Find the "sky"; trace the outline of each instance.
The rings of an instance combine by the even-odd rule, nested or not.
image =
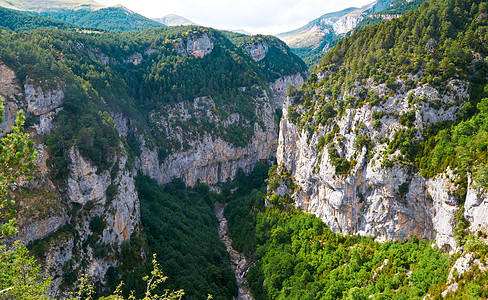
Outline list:
[[[231,0],[94,0],[98,2],[107,5],[121,4],[134,11],[149,18],[155,18],[162,17],[168,14],[175,14],[187,18],[200,25],[220,29],[230,29],[234,30],[241,29],[254,34],[260,33],[265,34],[276,34],[296,29],[319,17],[324,14],[341,10],[350,7],[360,7],[370,3],[375,0],[251,0],[241,1]]]

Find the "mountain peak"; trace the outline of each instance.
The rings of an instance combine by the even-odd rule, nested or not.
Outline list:
[[[188,25],[199,25],[184,17],[177,15],[173,14],[169,14],[167,15],[166,15],[161,18],[153,18],[152,20],[163,24],[167,26],[171,26]]]

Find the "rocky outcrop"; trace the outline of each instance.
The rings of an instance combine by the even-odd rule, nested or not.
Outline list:
[[[22,96],[21,89],[17,79],[13,70],[4,64],[0,63],[0,102],[2,102],[4,107],[4,119],[2,123],[0,123],[0,130],[3,132],[8,132],[15,123],[15,119],[18,111],[17,104],[13,101]]]
[[[61,275],[66,271],[62,268],[67,268],[75,274],[87,274],[92,278],[102,281],[109,267],[119,265],[115,254],[119,251],[122,243],[138,233],[140,225],[140,210],[138,197],[135,185],[135,171],[130,171],[126,169],[127,159],[126,155],[115,159],[115,171],[105,170],[101,171],[88,160],[82,156],[76,148],[72,148],[69,153],[71,161],[67,195],[72,207],[77,207],[77,211],[71,214],[69,222],[77,234],[67,234],[63,231],[55,232],[56,237],[48,242],[47,257],[57,257],[56,261],[50,262],[50,275]],[[55,280],[52,289],[57,297],[64,296],[58,286],[64,282]],[[77,251],[66,252],[66,246]],[[93,225],[94,219],[99,220],[97,225]],[[64,242],[60,243],[60,236],[64,237]],[[111,188],[116,189],[111,192],[107,190]]]
[[[455,224],[455,214],[458,208],[454,195],[457,188],[453,183],[453,179],[456,177],[449,168],[446,173],[439,175],[432,179],[429,179],[427,183],[427,191],[431,198],[433,203],[432,218],[436,235],[435,236],[436,244],[443,248],[446,251],[451,252],[455,250],[457,245],[453,237],[453,224]]]
[[[85,206],[88,202],[92,202],[95,206],[110,207],[108,215],[104,209],[94,211],[104,218],[107,223],[108,231],[104,232],[102,240],[105,243],[110,244],[115,242],[119,244],[123,241],[127,240],[137,227],[139,222],[139,210],[138,199],[135,187],[134,173],[126,170],[127,157],[121,157],[118,161],[116,167],[119,171],[116,177],[112,179],[109,169],[98,173],[97,167],[83,157],[75,147],[70,150],[70,157],[71,161],[67,192],[70,201]],[[107,194],[107,190],[111,184],[116,186],[117,194],[110,199]]]
[[[14,71],[10,68],[4,64],[0,63],[0,95],[6,98],[14,99],[21,94],[21,90],[19,85]]]
[[[72,283],[66,282],[68,273],[75,279],[86,273],[95,280],[102,280],[109,267],[119,265],[116,256],[122,243],[128,241],[132,236],[137,235],[140,229],[140,210],[135,184],[136,171],[126,165],[128,159],[121,144],[121,153],[112,159],[114,164],[110,169],[100,170],[74,147],[69,150],[69,175],[66,188],[52,182],[47,147],[41,143],[43,137],[49,134],[54,126],[53,118],[62,108],[64,93],[62,84],[45,82],[44,85],[27,78],[23,91],[18,84],[14,72],[4,65],[0,65],[0,98],[7,100],[5,114],[5,120],[0,126],[7,131],[14,122],[16,113],[20,109],[25,110],[27,116],[32,115],[39,120],[28,131],[37,144],[36,149],[39,154],[36,163],[36,172],[33,181],[21,181],[18,187],[14,186],[10,196],[19,204],[19,214],[17,220],[18,233],[14,238],[26,243],[36,243],[36,252],[49,267],[49,274],[53,277],[52,296],[57,298],[65,296],[59,286]],[[114,118],[120,126],[127,120],[120,114]],[[121,126],[121,136],[127,135],[128,127]]]
[[[259,61],[265,58],[269,50],[269,46],[267,42],[263,40],[263,41],[256,42],[252,44],[249,44],[245,46],[245,50],[249,53],[254,61]]]
[[[469,228],[470,232],[475,233],[481,232],[488,233],[488,192],[484,189],[477,186],[475,182],[471,181],[470,177],[468,188],[465,204],[464,203],[465,212],[464,214],[470,226]]]
[[[69,152],[69,156],[72,163],[70,166],[70,175],[68,181],[67,194],[70,200],[71,201],[78,204],[83,205],[90,201],[97,203],[105,203],[106,199],[105,192],[110,182],[110,175],[105,172],[99,175],[97,173],[97,167],[92,165],[91,163],[82,156],[76,148],[71,148]]]
[[[305,78],[299,73],[291,75],[285,76],[279,78],[270,84],[269,86],[273,93],[273,109],[281,109],[283,105],[284,100],[286,99],[288,86],[291,85],[297,88],[301,87],[305,81]]]
[[[124,58],[124,63],[127,64],[132,64],[136,66],[140,64],[142,62],[143,58],[141,53],[135,53],[133,54],[125,59]]]
[[[211,53],[214,47],[214,45],[207,33],[205,32],[188,36],[186,41],[180,38],[176,45],[176,52],[182,56],[186,56],[190,55],[198,58],[202,58],[207,55]]]
[[[44,89],[39,85],[35,83],[31,79],[27,79],[24,86],[25,92],[25,98],[27,102],[27,111],[32,113],[38,116],[47,113],[59,107],[63,103],[64,97],[64,91],[60,86],[56,89],[48,90]]]
[[[446,282],[448,287],[442,292],[442,297],[446,297],[448,293],[457,291],[459,285],[457,281],[456,282],[456,277],[462,276],[465,273],[471,271],[475,268],[479,268],[477,274],[479,274],[488,270],[488,266],[485,261],[475,257],[473,253],[469,252],[464,254],[459,258],[458,258],[451,269]]]
[[[332,26],[335,34],[342,35],[343,35],[349,32],[355,28],[364,17],[362,16],[357,16],[353,14],[351,14],[343,17],[338,20],[338,21],[334,22]]]
[[[254,134],[249,143],[243,147],[237,147],[210,132],[190,132],[181,127],[172,125],[176,120],[187,121],[193,118],[200,120],[205,117],[211,120],[213,126],[246,126],[246,120],[240,122],[241,115],[233,114],[224,120],[215,114],[215,104],[211,98],[197,98],[193,102],[181,103],[173,107],[169,106],[165,108],[166,116],[158,113],[153,114],[154,121],[158,126],[172,140],[178,141],[182,146],[185,142],[188,149],[170,154],[163,161],[159,160],[157,149],[147,148],[143,139],[142,141],[141,154],[136,165],[143,173],[155,179],[161,184],[168,183],[174,178],[181,178],[189,185],[194,185],[198,180],[208,184],[218,183],[234,177],[240,167],[247,173],[251,171],[257,161],[267,161],[275,157],[277,135],[274,111],[271,106],[270,101],[265,91],[262,91],[264,96],[256,99],[254,110],[259,122],[247,125],[253,126]]]
[[[458,208],[452,192],[458,188],[452,184],[454,175],[448,173],[429,180],[417,174],[413,174],[407,163],[402,163],[400,150],[388,155],[386,138],[391,141],[397,131],[406,129],[405,125],[400,124],[398,116],[409,111],[415,111],[414,126],[421,132],[426,125],[454,118],[467,97],[467,82],[452,81],[448,84],[450,91],[440,95],[437,90],[427,85],[422,85],[408,91],[404,85],[394,94],[384,85],[375,86],[369,81],[366,88],[377,93],[385,99],[380,106],[374,107],[366,104],[359,108],[347,108],[342,116],[336,118],[328,124],[319,126],[315,132],[302,131],[289,119],[287,110],[293,100],[287,99],[284,105],[284,116],[280,125],[279,145],[277,152],[278,164],[291,172],[292,179],[298,187],[292,195],[296,202],[296,206],[319,217],[335,232],[373,236],[380,240],[405,240],[416,234],[420,238],[436,239],[437,244],[449,251],[454,250],[456,246],[453,236],[454,214]],[[332,162],[329,150],[335,148],[338,155],[349,162],[351,166],[348,174],[338,174]],[[324,136],[332,131],[337,132],[330,142],[325,142]],[[420,99],[413,109],[407,98]],[[358,143],[364,136],[371,140],[368,145]],[[318,148],[319,140],[324,142],[323,150]],[[300,113],[302,108],[299,104],[295,109]],[[392,164],[383,164],[386,157]],[[379,114],[381,123],[375,122]],[[433,109],[431,102],[437,103]]]

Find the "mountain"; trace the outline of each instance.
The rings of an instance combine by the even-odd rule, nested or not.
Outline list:
[[[60,29],[71,30],[78,29],[78,27],[74,25],[64,22],[47,18],[42,17],[34,16],[6,8],[0,7],[0,28],[8,30],[20,31],[31,30],[41,28],[55,28]]]
[[[107,7],[103,5],[91,0],[38,0],[34,1],[28,0],[0,0],[0,6],[5,7],[11,9],[27,11],[34,11],[38,12],[48,10],[67,9],[71,10],[86,9],[92,10]]]
[[[298,90],[290,88],[283,110],[277,154],[277,167],[271,174],[266,204],[280,208],[281,217],[256,215],[256,244],[263,245],[266,234],[271,234],[266,246],[258,249],[261,266],[254,274],[256,282],[267,282],[261,290],[270,298],[292,297],[300,298],[315,285],[318,295],[335,299],[348,298],[359,299],[375,298],[380,295],[390,298],[424,297],[455,299],[467,298],[472,294],[469,289],[475,287],[477,297],[487,297],[488,265],[475,259],[486,259],[488,226],[488,148],[484,146],[488,135],[488,48],[485,42],[488,23],[486,1],[467,1],[432,0],[422,4],[420,8],[390,21],[363,28],[341,41],[327,53],[305,84]],[[414,241],[419,248],[419,239],[436,241],[422,247],[436,250],[428,255],[436,259],[422,264],[433,268],[420,275],[415,263],[409,266],[394,263],[395,255],[378,257],[375,263],[366,256],[377,251],[368,247],[394,247],[400,252],[412,254],[413,249],[404,252],[388,241]],[[321,219],[337,237],[316,227],[315,218],[298,217],[285,211],[296,207]],[[383,268],[393,268],[384,273],[393,277],[382,282],[376,273]],[[374,237],[362,243],[357,236]],[[268,232],[264,228],[278,224]],[[446,260],[447,253],[456,254]],[[382,246],[372,246],[377,242],[382,242]],[[385,290],[383,283],[393,288]],[[404,279],[396,282],[396,275]]]
[[[126,288],[136,290],[142,286],[140,274],[146,274],[151,264],[146,259],[156,252],[166,275],[171,277],[165,288],[183,288],[191,299],[204,299],[211,293],[215,298],[230,299],[237,294],[237,285],[224,244],[220,242],[213,205],[221,197],[210,190],[206,184],[217,185],[244,173],[249,173],[258,162],[269,162],[275,158],[280,108],[289,84],[301,85],[307,72],[304,63],[282,42],[273,37],[261,36],[252,41],[238,35],[234,44],[221,31],[193,26],[166,27],[129,33],[53,29],[42,27],[43,18],[4,9],[5,20],[21,17],[38,22],[28,31],[0,31],[0,96],[5,102],[5,120],[0,126],[4,130],[11,128],[17,112],[22,108],[27,118],[27,131],[35,142],[39,156],[33,181],[21,183],[12,195],[17,204],[19,233],[14,237],[25,243],[53,277],[52,296],[62,297],[74,289],[76,280],[86,272],[92,281],[100,282],[100,293],[116,287],[121,276],[128,276]]]
[[[129,32],[163,27],[164,25],[145,17],[130,10],[123,6],[119,5],[117,6],[105,7],[94,10],[84,9],[75,9],[77,10],[65,9],[47,10],[37,13],[40,16],[59,20],[73,24],[81,27],[90,28],[94,28],[111,31],[120,31]]]
[[[85,28],[93,28],[112,31],[137,31],[162,27],[163,25],[155,21],[151,20],[120,5],[107,7],[96,2],[88,0],[57,0],[33,1],[22,0],[4,1],[0,1],[0,6],[21,11],[48,18],[62,21]]]
[[[397,17],[406,11],[417,8],[426,0],[417,0],[413,1],[403,0],[378,0],[361,8],[349,8],[339,12],[329,13],[322,16],[310,22],[306,25],[298,29],[288,32],[276,35],[287,43],[293,51],[297,54],[311,67],[316,65],[324,54],[361,23],[365,25],[370,24],[374,18],[376,23],[393,18]],[[378,13],[385,10],[390,10],[383,15]]]
[[[152,20],[163,24],[167,26],[171,26],[188,25],[198,25],[193,22],[192,21],[181,16],[176,15],[172,14],[169,14],[161,18],[153,18]]]
[[[279,38],[262,35],[251,36],[197,26],[171,26],[132,32],[91,31],[57,21],[0,8],[0,99],[2,106],[0,172],[9,177],[32,165],[22,144],[28,138],[38,154],[32,173],[11,183],[1,179],[0,292],[7,299],[67,298],[77,286],[89,287],[85,297],[109,299],[148,298],[145,278],[154,278],[149,284],[165,281],[155,292],[183,289],[188,299],[269,299],[488,299],[488,4],[481,0],[430,0],[417,9],[383,22],[355,30],[330,49],[309,77],[305,63]],[[23,130],[13,126],[17,113],[26,117]],[[6,239],[4,227],[19,230]],[[109,296],[123,280],[120,294]],[[7,134],[13,129],[18,139],[12,141]],[[3,217],[17,219],[9,227]],[[169,278],[159,280],[161,271]]]

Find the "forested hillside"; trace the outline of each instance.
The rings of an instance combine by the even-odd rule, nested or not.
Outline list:
[[[236,227],[229,225],[236,241],[245,240],[257,246],[254,251],[247,249],[259,263],[249,274],[249,282],[264,299],[286,298],[345,299],[391,298],[396,299],[449,298],[486,298],[486,209],[487,205],[486,166],[486,104],[488,100],[487,4],[483,1],[432,0],[422,4],[420,8],[387,22],[360,29],[328,52],[302,89],[289,88],[289,101],[285,103],[278,149],[278,166],[269,179],[266,201],[272,208],[257,210],[262,200],[246,199],[249,214],[232,212],[230,205],[227,217],[240,225]],[[292,206],[313,214],[320,219],[295,211]],[[244,224],[251,229],[244,231],[236,229]],[[374,236],[374,240],[366,238],[349,235]],[[328,228],[321,228],[322,220]]]
[[[326,14],[310,22],[301,28],[288,32],[276,35],[285,41],[296,54],[305,61],[311,70],[319,63],[322,57],[340,41],[351,34],[351,33],[369,25],[381,23],[398,17],[409,11],[417,9],[425,0],[378,0],[359,8],[348,8],[341,11]]]
[[[277,38],[261,35],[249,36],[197,26],[161,27],[145,30],[151,24],[118,22],[125,9],[86,11],[58,11],[58,17],[88,27],[104,26],[105,30],[95,30],[0,8],[0,96],[3,108],[0,129],[20,137],[12,143],[9,135],[0,141],[0,241],[7,246],[19,240],[11,250],[0,245],[0,292],[11,298],[46,298],[47,285],[51,284],[51,297],[65,298],[80,285],[82,290],[76,299],[90,298],[90,289],[107,299],[128,298],[132,290],[138,299],[151,290],[163,295],[167,289],[184,289],[186,299],[232,299],[242,294],[242,276],[246,277],[255,299],[488,299],[488,53],[488,3],[478,0],[387,1],[367,9],[398,3],[387,14],[405,14],[358,30],[330,49],[308,79],[305,63]],[[164,274],[169,276],[164,285],[160,268],[151,261],[154,253]],[[119,296],[110,296],[122,279]],[[32,259],[31,255],[39,261],[47,277]],[[220,216],[224,206],[227,221]]]
[[[111,7],[106,7],[94,10],[82,9],[73,10],[67,9],[48,10],[36,13],[40,16],[59,20],[82,27],[89,28],[93,28],[111,31],[117,31],[128,32],[159,28],[165,26],[160,23],[147,18],[139,14],[133,12],[122,6],[113,6]]]
[[[18,31],[23,31],[35,29],[42,27],[61,29],[68,30],[73,29],[78,27],[61,21],[53,20],[52,19],[33,16],[23,13],[14,11],[6,8],[0,7],[0,29]]]
[[[36,145],[39,154],[33,181],[23,181],[10,196],[16,201],[18,234],[14,238],[24,242],[52,276],[52,296],[63,297],[75,289],[77,280],[84,272],[96,286],[97,295],[110,293],[123,276],[131,274],[123,291],[134,290],[140,295],[140,288],[145,285],[140,279],[154,268],[150,263],[151,253],[158,253],[169,276],[166,287],[183,288],[190,299],[206,299],[208,293],[216,299],[229,299],[238,292],[226,250],[219,238],[216,219],[212,207],[215,195],[199,182],[218,183],[233,178],[240,167],[249,173],[258,160],[269,161],[275,156],[278,117],[273,100],[281,104],[288,76],[306,76],[304,64],[283,45],[269,37],[260,37],[261,43],[278,44],[260,54],[265,62],[268,53],[275,64],[258,64],[244,44],[236,45],[217,30],[194,26],[156,29],[126,33],[89,30],[44,18],[4,9],[3,25],[9,29],[0,32],[0,95],[5,101],[5,120],[0,127],[10,131],[16,112],[24,109],[27,129]],[[173,228],[175,222],[181,222],[171,235],[145,228]],[[200,238],[202,249],[188,248]],[[184,179],[162,187],[158,185],[171,183],[177,177]]]

